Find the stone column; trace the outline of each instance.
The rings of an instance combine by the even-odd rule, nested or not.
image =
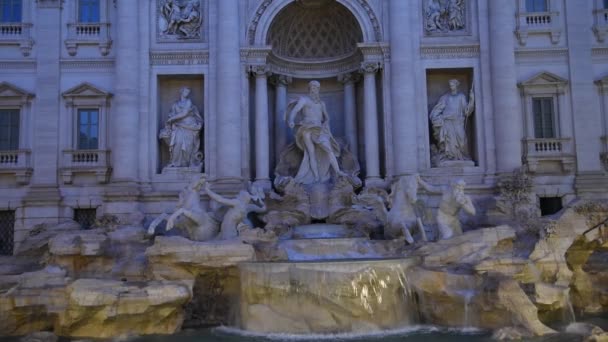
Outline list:
[[[218,2],[217,77],[217,139],[216,153],[217,157],[217,177],[220,182],[238,183],[242,180],[241,153],[241,117],[240,108],[241,76],[242,68],[240,63],[239,24],[239,15],[238,0],[223,0]]]
[[[356,112],[355,83],[358,81],[359,75],[354,73],[347,73],[338,76],[338,81],[344,85],[344,109],[345,131],[346,138],[351,152],[356,156],[358,155],[358,139],[357,135]]]
[[[292,83],[292,77],[281,75],[276,75],[274,78],[274,82],[276,86],[275,111],[275,120],[274,124],[275,136],[275,160],[278,162],[281,153],[287,145],[287,134],[284,117],[287,106],[287,86]]]
[[[364,140],[366,164],[366,185],[380,181],[379,154],[378,121],[376,85],[376,79],[375,75],[379,68],[379,63],[375,62],[362,62],[361,72],[364,74]]]
[[[508,173],[521,166],[523,127],[519,94],[517,88],[515,60],[515,40],[514,36],[515,24],[514,16],[516,12],[516,1],[500,1],[488,0],[490,31],[490,56],[491,82],[493,98],[493,106],[494,132],[495,136],[497,173]]]
[[[255,97],[256,101],[255,106],[255,166],[256,170],[255,179],[256,184],[268,189],[271,187],[269,173],[269,156],[270,152],[269,145],[269,125],[268,118],[269,114],[268,103],[268,82],[269,68],[265,65],[259,65],[257,66],[252,66],[252,71],[256,78],[256,82]]]
[[[417,115],[421,115],[412,109],[416,101],[415,62],[414,47],[411,39],[403,39],[413,34],[418,35],[418,26],[413,33],[408,18],[415,16],[414,11],[418,11],[418,2],[399,0],[389,0],[389,26],[391,55],[390,59],[391,75],[391,88],[392,138],[394,176],[399,176],[418,172],[417,142]]]
[[[125,182],[136,182],[138,173],[139,119],[138,115],[139,111],[139,80],[138,69],[133,63],[139,59],[138,46],[140,8],[137,1],[117,1],[117,32],[121,32],[116,36],[116,62],[115,95],[113,103],[113,112],[111,139],[113,166],[113,175],[114,181]]]

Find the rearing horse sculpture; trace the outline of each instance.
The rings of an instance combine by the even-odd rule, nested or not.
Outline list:
[[[416,214],[415,205],[416,207],[418,185],[421,180],[418,174],[399,178],[391,187],[391,192],[389,198],[389,210],[387,218],[387,223],[384,230],[385,238],[392,239],[403,236],[408,243],[413,244],[414,240],[411,234],[414,227],[418,227],[423,241],[427,241],[424,227],[421,220]]]

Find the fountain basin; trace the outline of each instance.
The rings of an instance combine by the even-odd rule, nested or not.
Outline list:
[[[315,223],[317,224],[302,225],[295,227],[294,226],[292,238],[295,239],[309,239],[332,238],[364,237],[361,232],[351,229],[346,226],[342,225],[331,224]]]
[[[399,259],[319,261],[315,262],[247,262],[239,264],[241,284],[240,303],[240,327],[246,330],[261,333],[288,333],[292,334],[329,333],[358,333],[394,329],[414,324],[418,321],[417,307],[413,299],[406,274],[408,269],[418,264],[420,260],[416,258]]]
[[[285,252],[284,253],[290,261],[305,261],[347,259],[377,259],[391,257],[396,257],[397,244],[389,240],[370,240],[367,238],[334,238],[328,239],[324,238],[322,239],[298,239],[281,241],[277,247]]]

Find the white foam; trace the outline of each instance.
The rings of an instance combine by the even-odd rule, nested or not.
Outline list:
[[[237,328],[221,326],[213,329],[221,333],[253,338],[262,338],[270,340],[287,341],[318,340],[330,340],[334,341],[339,340],[345,341],[366,338],[380,339],[388,337],[399,336],[399,337],[408,335],[417,334],[442,333],[458,334],[463,335],[475,335],[484,333],[485,331],[474,327],[456,328],[441,327],[429,325],[415,325],[391,330],[356,333],[320,334],[299,334],[277,333],[260,333],[243,330]]]

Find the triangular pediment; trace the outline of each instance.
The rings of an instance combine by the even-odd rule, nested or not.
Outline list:
[[[25,90],[7,82],[0,82],[0,97],[32,97],[33,95]]]
[[[63,93],[63,97],[110,97],[113,95],[110,93],[105,91],[98,88],[86,82],[71,88]]]
[[[549,72],[542,72],[537,74],[529,79],[520,83],[520,86],[526,87],[533,86],[543,86],[552,85],[563,86],[567,84],[568,80],[556,75]]]

